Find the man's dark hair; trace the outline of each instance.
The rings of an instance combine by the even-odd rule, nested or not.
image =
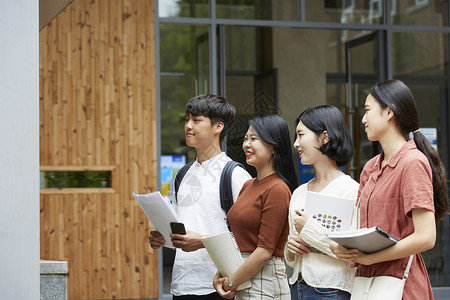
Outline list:
[[[222,141],[229,127],[235,116],[236,110],[234,106],[227,102],[225,98],[217,95],[210,94],[200,95],[190,99],[186,106],[185,116],[199,116],[208,117],[211,121],[211,126],[218,122],[222,122],[224,126],[220,136],[220,141]]]

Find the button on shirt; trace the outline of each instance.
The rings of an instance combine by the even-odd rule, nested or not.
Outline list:
[[[180,222],[184,223],[186,230],[191,230],[203,235],[212,235],[228,231],[225,219],[226,217],[225,213],[221,208],[219,192],[219,184],[222,171],[226,163],[231,160],[224,152],[200,164],[198,161],[194,162],[183,178],[177,196],[177,200],[173,203]],[[176,249],[176,253],[172,275],[171,293],[177,296],[190,294],[195,295],[204,295],[216,292],[211,284],[217,269],[204,248],[203,248],[196,251],[190,252],[185,252],[180,249]],[[232,180],[233,198],[236,199],[242,186],[251,177],[242,167],[236,167],[233,171]]]

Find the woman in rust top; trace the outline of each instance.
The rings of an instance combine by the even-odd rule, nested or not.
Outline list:
[[[283,260],[284,248],[288,234],[288,212],[291,193],[296,187],[297,183],[290,144],[290,136],[286,122],[280,116],[270,115],[252,119],[243,143],[247,163],[255,167],[257,171],[257,177],[246,182],[242,188],[236,202],[230,210],[227,217],[236,240],[245,260],[244,264],[233,274],[229,277],[222,278],[218,272],[214,279],[214,285],[218,293],[224,298],[247,299],[290,299],[290,293]],[[236,293],[236,287],[248,280],[251,282],[251,287]]]
[[[447,213],[448,205],[446,186],[445,170],[439,156],[419,129],[418,118],[415,101],[408,87],[400,80],[389,80],[377,84],[369,89],[365,104],[365,113],[362,120],[369,140],[380,142],[383,151],[365,165],[361,175],[358,196],[360,203],[360,227],[377,226],[400,240],[396,245],[372,254],[366,254],[354,249],[348,249],[333,243],[329,246],[337,256],[358,266],[357,276],[371,277],[385,275],[401,278],[410,255],[414,255],[412,265],[404,288],[403,299],[433,299],[431,286],[423,259],[420,253],[433,247],[436,239],[436,231],[435,220],[439,220]],[[412,131],[414,140],[409,140],[409,136]]]

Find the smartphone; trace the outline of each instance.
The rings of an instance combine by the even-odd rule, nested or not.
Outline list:
[[[185,227],[183,223],[173,222],[171,222],[170,225],[172,232],[172,234],[178,234],[185,235],[186,233]]]

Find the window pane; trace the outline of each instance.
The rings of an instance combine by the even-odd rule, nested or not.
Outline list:
[[[216,14],[217,18],[236,19],[266,20],[274,20],[293,21],[298,20],[298,7],[297,0],[284,0],[281,6],[279,1],[265,0],[216,0]]]
[[[174,24],[161,24],[160,52],[161,62],[160,71],[161,77],[161,139],[162,153],[167,154],[184,153],[188,151],[185,145],[184,124],[185,105],[189,99],[196,95],[208,93],[210,88],[209,71],[209,47],[208,26],[194,26]],[[190,161],[189,156],[187,161]]]
[[[42,171],[40,177],[41,179],[40,188],[52,188],[56,189],[67,188],[111,188],[111,171]]]
[[[225,32],[226,40],[225,46],[226,56],[226,71],[257,71],[259,63],[261,44],[260,46],[262,28],[252,27],[245,27],[231,26],[226,28]]]
[[[406,25],[437,26],[447,26],[448,20],[447,9],[448,5],[447,1],[416,0],[411,0],[407,1],[393,1],[395,8],[393,9],[392,22],[393,24]]]
[[[447,44],[448,38],[446,34],[430,33],[420,33],[393,33],[392,38],[392,51],[393,71],[397,76],[402,74],[429,75],[444,75],[446,71],[446,65],[448,61],[448,54]]]
[[[306,21],[323,22],[330,22],[356,24],[383,24],[383,19],[382,13],[383,11],[383,0],[372,0],[368,1],[362,0],[305,0]]]
[[[326,72],[332,74],[341,74],[345,77],[346,67],[346,54],[345,49],[346,43],[366,36],[374,32],[371,31],[344,30],[310,30],[308,34],[307,33],[303,34],[312,40],[314,36],[321,42],[323,46],[321,51],[327,51],[326,53],[322,53],[322,57],[321,59],[326,61]],[[362,50],[352,57],[352,72],[364,74],[372,73],[376,65],[376,45],[372,42],[361,46]],[[367,53],[363,54],[365,50]]]
[[[189,99],[199,94],[204,94],[210,92],[209,35],[209,27],[204,25],[161,24],[160,29],[160,77],[161,99],[161,151],[163,156],[176,154],[186,157],[186,162],[194,161],[195,157],[195,150],[185,145],[184,125],[185,113],[185,106]],[[174,253],[172,249],[163,248],[163,255],[163,292],[169,295]],[[170,189],[162,180],[161,185],[162,189]],[[161,166],[164,167],[164,163],[161,158]]]
[[[436,131],[436,137],[437,149],[442,159],[448,159],[448,150],[444,142],[445,136],[448,134],[446,126],[445,114],[441,113],[444,109],[446,96],[445,94],[444,81],[437,80],[432,82],[426,81],[426,76],[420,77],[415,76],[414,80],[406,78],[402,80],[408,85],[412,92],[416,101],[419,118],[419,126],[422,128],[430,128]],[[449,227],[448,218],[445,221],[437,223],[437,237],[435,246],[431,249],[423,253],[424,260],[429,274],[431,283],[434,287],[443,286],[448,286],[449,282],[448,272],[446,276],[446,268],[448,271],[448,266],[446,262],[450,261],[450,253],[444,249],[448,249],[450,242],[448,238]]]
[[[162,0],[158,1],[159,9],[159,17],[182,17],[201,18],[205,18],[209,17],[209,0]]]

